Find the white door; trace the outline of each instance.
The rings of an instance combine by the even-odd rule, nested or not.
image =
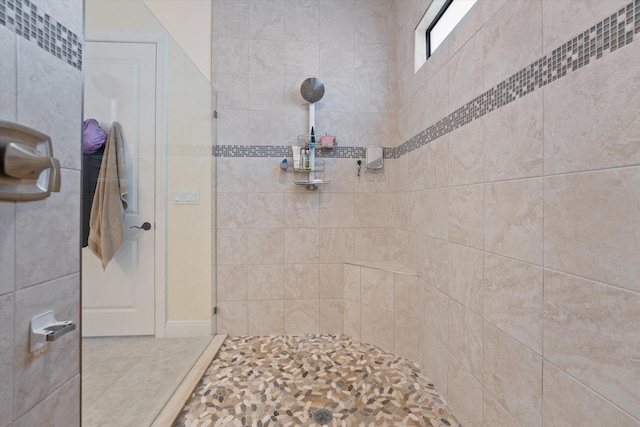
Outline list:
[[[87,41],[85,45],[85,70],[84,119],[96,118],[107,132],[113,120],[120,123],[123,131],[125,164],[128,187],[128,208],[125,214],[125,242],[103,272],[99,259],[87,248],[82,248],[82,306],[83,336],[154,335],[154,298],[155,178],[156,115],[156,44],[150,43]],[[146,222],[150,223],[151,229],[147,231],[130,227],[139,226]]]

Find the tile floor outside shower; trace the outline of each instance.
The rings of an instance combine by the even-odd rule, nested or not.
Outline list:
[[[423,426],[428,427],[461,426],[431,382],[412,361],[343,335],[286,335],[255,337],[228,337],[174,423],[174,427],[217,426],[343,426]]]
[[[82,427],[146,427],[150,426],[171,395],[211,340],[211,337],[186,338],[165,338],[159,339],[148,336],[125,337],[82,338]]]

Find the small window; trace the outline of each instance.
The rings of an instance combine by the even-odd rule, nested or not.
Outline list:
[[[435,51],[467,13],[473,6],[477,0],[433,0],[415,31],[415,52],[414,71],[417,71]]]

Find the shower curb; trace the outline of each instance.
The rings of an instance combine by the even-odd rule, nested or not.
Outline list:
[[[153,422],[150,427],[166,427],[172,425],[192,393],[201,378],[209,367],[214,358],[218,352],[227,336],[226,334],[222,334],[215,336],[182,381]]]

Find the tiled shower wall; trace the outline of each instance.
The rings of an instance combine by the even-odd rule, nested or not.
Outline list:
[[[637,326],[640,322],[640,96],[640,1],[532,0],[479,0],[461,24],[418,72],[413,72],[412,36],[426,6],[424,1],[395,0],[399,97],[398,126],[400,143],[393,164],[389,220],[398,227],[391,241],[391,255],[420,273],[424,290],[424,315],[420,354],[422,365],[465,426],[640,426],[640,337]]]
[[[58,319],[79,321],[79,249],[81,97],[82,80],[81,69],[83,23],[82,0],[52,1],[0,0],[0,119],[23,124],[37,129],[52,137],[54,156],[61,161],[61,191],[42,201],[30,202],[0,202],[0,426],[27,427],[37,425],[76,426],[80,424],[79,334],[76,330],[51,343],[47,352],[35,358],[29,351],[29,324],[32,317],[50,309],[54,310]]]
[[[257,0],[229,1],[213,0],[213,79],[218,101],[217,138],[217,249],[218,331],[233,334],[251,334],[343,332],[343,261],[356,259],[368,261],[387,260],[389,255],[389,183],[387,173],[357,175],[356,159],[362,156],[362,147],[373,144],[392,147],[396,144],[392,70],[393,52],[389,1],[368,0],[268,1]],[[308,105],[299,92],[301,84],[307,77],[318,77],[325,85],[325,95],[316,105],[316,134],[337,136],[338,146],[325,160],[325,177],[332,182],[312,192],[294,184],[294,174],[281,170],[279,164],[300,135],[308,133]]]

